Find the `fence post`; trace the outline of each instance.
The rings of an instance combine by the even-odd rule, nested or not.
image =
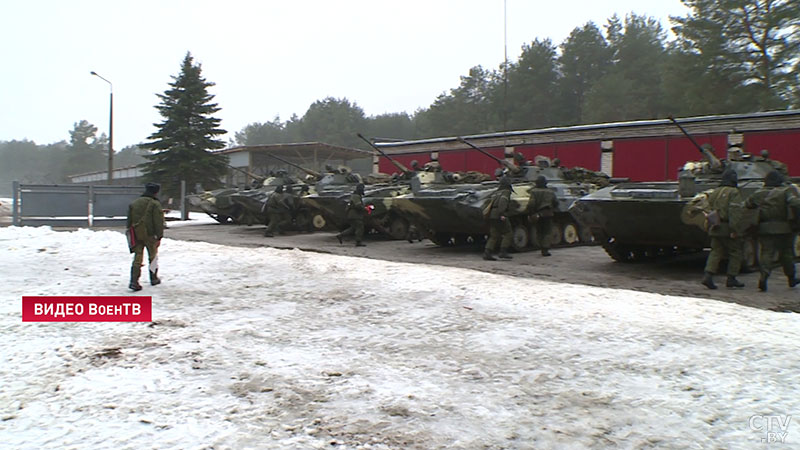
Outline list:
[[[93,217],[94,195],[94,186],[89,184],[87,209],[88,213],[87,218],[89,228],[93,226]]]
[[[12,184],[13,195],[12,208],[12,226],[19,226],[20,219],[19,215],[19,211],[20,183],[17,181],[13,181]]]
[[[181,214],[181,220],[185,221],[188,220],[188,211],[186,207],[186,180],[181,180],[180,206]]]

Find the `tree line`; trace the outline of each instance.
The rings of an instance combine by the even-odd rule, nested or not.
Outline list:
[[[356,132],[384,138],[408,139],[658,118],[670,115],[685,116],[743,113],[800,107],[800,2],[788,0],[681,0],[691,11],[686,17],[671,17],[675,39],[670,40],[659,22],[652,17],[630,14],[623,19],[613,15],[602,28],[591,22],[576,28],[558,46],[549,39],[537,39],[523,46],[517,59],[490,70],[477,65],[461,78],[459,85],[438,96],[432,104],[413,113],[397,113],[366,117],[360,106],[345,99],[326,98],[311,105],[303,117],[294,116],[283,123],[278,116],[271,122],[250,124],[235,134],[235,144],[248,145],[318,140],[334,144],[360,147]]]
[[[252,123],[235,133],[228,145],[252,145],[312,141],[358,148],[366,146],[355,134],[381,138],[410,139],[655,118],[752,112],[800,107],[800,2],[793,0],[680,0],[691,10],[685,17],[671,17],[673,40],[655,18],[630,14],[623,19],[613,15],[601,28],[592,22],[576,28],[558,46],[549,39],[536,39],[522,47],[518,58],[490,70],[477,65],[461,77],[459,85],[439,95],[430,106],[415,111],[366,116],[362,108],[346,98],[327,98],[314,102],[301,117]],[[227,145],[216,137],[226,133],[213,115],[220,109],[206,89],[214,84],[203,79],[200,67],[187,52],[178,74],[155,106],[164,119],[144,143],[115,153],[115,168],[143,163],[147,178],[167,183],[167,191],[174,190],[180,179],[209,186],[225,171],[225,158],[213,157],[208,151]],[[0,142],[0,190],[13,179],[28,182],[64,182],[69,175],[106,169],[107,137],[86,121],[78,121],[70,133],[70,141],[41,146],[29,141]]]

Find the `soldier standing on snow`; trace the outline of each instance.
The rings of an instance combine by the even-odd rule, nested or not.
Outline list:
[[[164,216],[160,201],[156,197],[160,189],[160,184],[146,183],[144,194],[129,205],[126,225],[127,229],[133,228],[134,241],[131,251],[135,255],[131,268],[129,288],[134,291],[140,291],[142,287],[139,281],[145,248],[148,253],[150,282],[153,286],[161,283],[157,275],[158,269],[157,254],[164,231]]]

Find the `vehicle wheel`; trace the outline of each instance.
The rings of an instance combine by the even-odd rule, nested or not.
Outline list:
[[[409,230],[409,226],[408,221],[400,217],[394,217],[390,219],[389,228],[389,232],[390,236],[394,239],[405,239],[408,235]]]
[[[586,244],[590,244],[596,242],[596,240],[589,227],[579,225],[578,230],[580,241],[580,243]]]
[[[603,244],[603,248],[610,257],[616,261],[621,262],[633,262],[635,259],[634,251],[628,246],[621,245],[615,242],[608,242]]]
[[[454,245],[454,239],[450,234],[446,233],[435,233],[430,239],[434,244],[445,247]]]
[[[568,245],[574,245],[580,242],[580,236],[578,230],[578,226],[573,222],[567,222],[562,229],[562,233],[564,242]]]
[[[794,236],[794,254],[795,258],[800,258],[800,234]]]
[[[550,242],[551,242],[553,246],[559,245],[563,242],[564,236],[561,227],[557,226],[552,227],[552,230],[553,229]]]
[[[324,217],[320,214],[315,214],[317,215],[314,215],[312,220],[312,224],[315,229],[320,230],[324,228],[327,224],[327,223]]]
[[[296,216],[294,221],[295,223],[295,228],[299,231],[313,231],[312,226],[313,228],[312,220],[308,212],[304,211],[300,211]]]
[[[528,233],[528,227],[521,223],[518,223],[512,226],[512,249],[516,251],[523,251],[529,247],[530,241]]]

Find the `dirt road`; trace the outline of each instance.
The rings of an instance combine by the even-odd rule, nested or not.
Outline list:
[[[789,289],[780,268],[773,271],[768,292],[762,293],[756,289],[758,273],[743,274],[738,278],[746,284],[745,289],[729,289],[724,287],[724,275],[716,278],[719,288],[714,292],[699,284],[706,254],[689,255],[667,260],[648,263],[617,263],[610,259],[601,247],[595,246],[554,249],[552,257],[544,258],[537,252],[515,254],[513,261],[482,261],[480,247],[441,248],[426,240],[420,242],[394,241],[377,238],[366,240],[367,246],[356,248],[351,243],[339,244],[332,233],[293,234],[268,238],[263,237],[263,227],[210,224],[170,228],[165,235],[169,238],[190,241],[201,241],[231,246],[252,247],[297,248],[309,251],[412,263],[419,262],[472,269],[492,273],[499,273],[524,278],[531,278],[586,285],[617,288],[672,295],[707,298],[770,310],[800,312],[800,288]],[[507,292],[498,285],[498,297],[513,296],[514,292]]]

